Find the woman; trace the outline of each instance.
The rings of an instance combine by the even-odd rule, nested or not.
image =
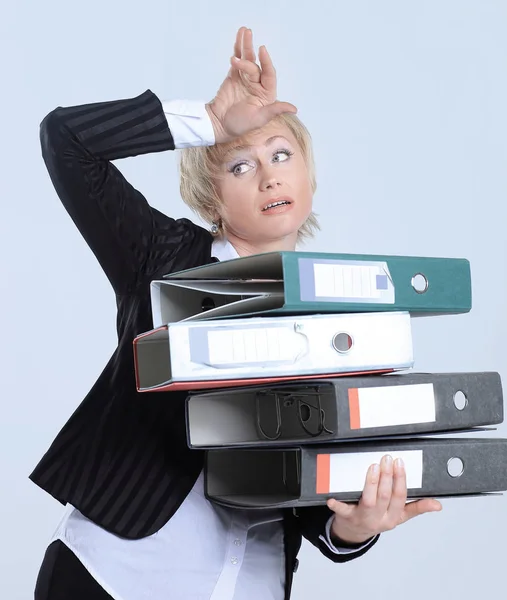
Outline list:
[[[241,28],[237,35],[231,69],[213,101],[205,106],[179,102],[162,103],[150,90],[133,99],[54,109],[41,124],[42,153],[55,190],[112,284],[117,302],[118,346],[100,377],[31,475],[33,481],[68,507],[45,555],[35,590],[35,600],[77,600],[204,599],[217,600],[289,599],[302,534],[333,562],[343,562],[364,554],[378,540],[378,535],[418,514],[440,509],[440,503],[428,499],[406,504],[406,485],[403,464],[394,465],[388,456],[369,469],[361,501],[356,506],[330,500],[327,507],[308,508],[297,511],[234,511],[213,505],[204,498],[202,476],[203,452],[187,448],[184,421],[184,392],[160,393],[140,397],[135,388],[132,341],[137,334],[152,329],[149,282],[167,273],[233,257],[274,250],[294,250],[299,237],[310,234],[317,224],[311,212],[314,183],[310,139],[291,104],[276,101],[276,77],[267,49],[261,47],[257,66],[250,29]],[[210,224],[213,234],[185,219],[174,220],[151,208],[141,193],[132,187],[110,161],[121,158],[182,147],[181,196]]]

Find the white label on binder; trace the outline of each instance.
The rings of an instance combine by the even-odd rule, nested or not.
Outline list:
[[[323,298],[329,298],[357,300],[380,300],[387,303],[394,303],[394,290],[386,263],[373,263],[363,264],[352,261],[334,261],[326,263],[314,263],[315,295],[316,299]]]
[[[293,330],[287,327],[268,327],[262,328],[235,329],[208,331],[208,340],[209,360],[212,365],[252,363],[292,362],[296,360],[301,349]]]
[[[434,388],[433,383],[421,384],[374,387],[356,388],[349,389],[350,429],[359,429],[436,422],[436,412]]]
[[[370,466],[375,463],[379,464],[384,454],[389,454],[395,460],[400,457],[404,462],[408,489],[422,489],[423,466],[423,450],[412,450],[410,451],[375,452],[339,453],[329,455],[329,461],[318,464],[317,477],[317,488],[320,493],[334,493],[363,491],[367,472]],[[329,472],[327,482],[325,473],[327,464]],[[323,491],[329,486],[328,492]]]

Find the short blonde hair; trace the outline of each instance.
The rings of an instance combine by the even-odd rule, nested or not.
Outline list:
[[[180,176],[180,193],[183,200],[203,221],[210,224],[216,219],[217,209],[221,202],[215,182],[219,173],[223,158],[232,144],[237,144],[238,140],[230,142],[212,145],[187,148],[180,150],[179,172]],[[295,137],[302,152],[308,171],[312,193],[314,194],[317,186],[312,141],[310,133],[302,122],[295,114],[285,113],[274,118],[272,122],[284,123]],[[306,238],[311,238],[320,227],[317,219],[317,215],[312,211],[308,218],[298,231],[298,242]],[[223,232],[220,225],[219,235]]]

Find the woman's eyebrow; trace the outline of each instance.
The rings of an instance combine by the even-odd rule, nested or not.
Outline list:
[[[252,148],[253,145],[249,144],[238,145],[233,147],[227,151],[227,156],[236,151],[241,151],[246,150]],[[266,147],[271,144],[274,140],[278,139],[282,139],[288,143],[290,143],[288,139],[281,135],[275,135],[270,137],[266,140],[264,144]]]

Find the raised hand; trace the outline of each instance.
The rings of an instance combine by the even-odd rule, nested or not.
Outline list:
[[[290,103],[277,101],[277,83],[275,70],[268,52],[265,46],[261,46],[259,50],[259,57],[260,67],[256,61],[256,55],[253,47],[252,30],[243,27],[238,30],[234,47],[234,54],[231,58],[231,67],[226,78],[220,87],[215,97],[206,107],[213,124],[216,142],[221,143],[234,139],[252,130],[263,126],[276,116],[283,113],[297,113],[296,107]]]

